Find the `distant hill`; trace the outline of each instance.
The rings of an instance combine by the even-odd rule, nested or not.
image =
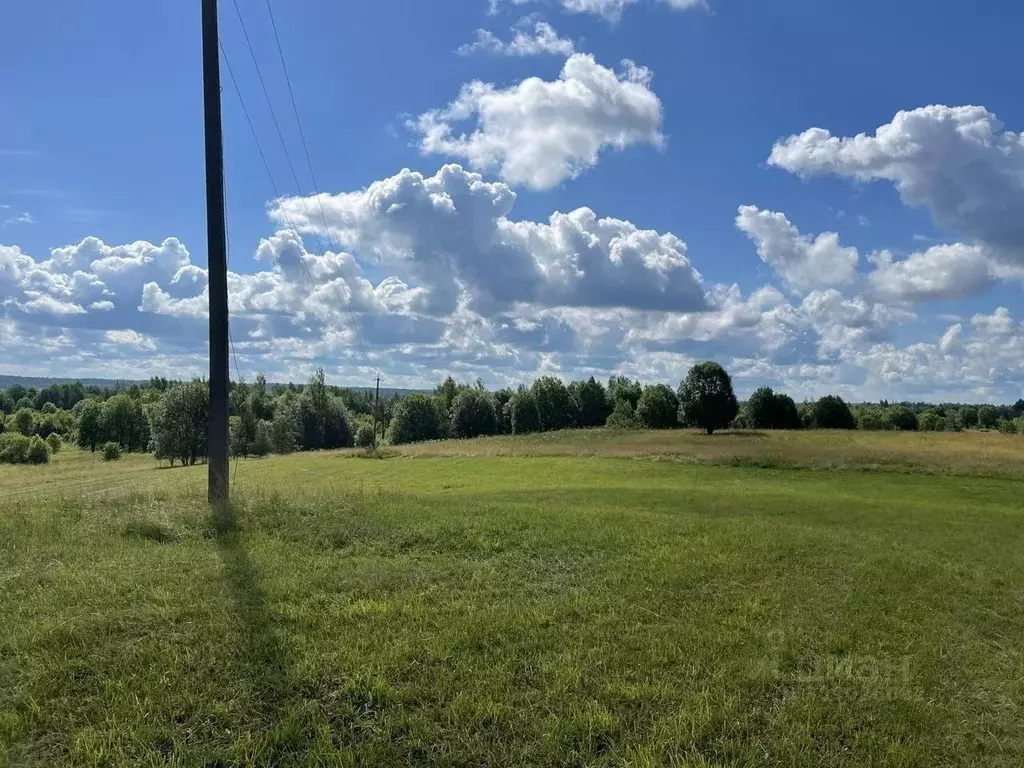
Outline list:
[[[69,383],[80,382],[85,386],[94,386],[104,388],[122,388],[137,384],[146,383],[142,381],[122,380],[95,378],[68,377],[17,376],[0,374],[0,390],[19,384],[25,387],[32,387],[39,389],[58,383]]]
[[[37,389],[41,389],[53,384],[81,382],[84,386],[92,386],[108,389],[121,389],[137,384],[147,384],[149,380],[125,380],[94,378],[69,377],[20,376],[0,374],[0,390],[6,389],[17,384]],[[402,396],[416,392],[424,392],[429,393],[433,390],[423,390],[381,387],[380,392],[381,397],[390,397],[396,394]],[[343,386],[343,389],[373,391],[373,386]],[[270,383],[270,387],[276,386],[281,383]]]

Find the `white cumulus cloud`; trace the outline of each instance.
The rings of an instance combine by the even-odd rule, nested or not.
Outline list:
[[[740,206],[735,222],[737,227],[756,243],[758,255],[775,270],[790,286],[799,291],[807,291],[816,288],[846,285],[854,280],[859,257],[856,248],[840,246],[837,233],[823,233],[814,238],[802,235],[783,213],[758,209],[754,206]]]
[[[988,246],[998,258],[1019,263],[1024,262],[1024,135],[1006,129],[996,116],[983,107],[934,105],[897,113],[891,122],[877,128],[874,134],[842,138],[834,136],[826,129],[814,127],[775,144],[768,163],[802,175],[834,174],[862,181],[886,180],[894,183],[906,205],[927,207],[937,225],[966,235]]]
[[[314,214],[324,208],[330,236],[363,258],[376,259],[404,279],[412,280],[428,291],[417,298],[419,310],[436,314],[453,313],[462,292],[467,290],[473,310],[489,315],[521,302],[545,306],[624,307],[686,311],[703,309],[705,298],[700,276],[688,258],[686,244],[674,234],[643,230],[628,221],[600,217],[588,207],[551,215],[546,222],[518,221],[508,218],[517,196],[506,184],[489,181],[456,165],[447,165],[430,177],[407,169],[360,192],[277,200],[270,211],[278,221],[289,221],[305,233],[323,230],[323,221]]]
[[[104,339],[111,344],[127,346],[144,351],[151,351],[156,349],[156,345],[153,339],[132,329],[124,329],[120,330],[109,330],[105,332]]]
[[[986,291],[996,279],[996,271],[985,249],[980,246],[956,243],[933,246],[922,252],[917,252],[897,261],[889,251],[881,251],[869,257],[876,267],[869,277],[873,294],[880,300],[892,303],[915,303],[933,300],[951,300],[964,298]]]
[[[443,109],[427,111],[407,124],[420,135],[421,152],[465,159],[476,170],[496,170],[507,183],[539,189],[549,189],[595,165],[602,151],[644,143],[662,147],[662,102],[651,89],[651,71],[626,60],[618,73],[597,63],[591,55],[577,53],[568,58],[557,80],[547,81],[534,76],[506,89],[476,80],[464,86],[456,100]]]
[[[956,323],[947,330],[940,339],[939,346],[940,351],[944,354],[949,354],[957,347],[963,328],[962,323]]]
[[[449,374],[468,382],[480,376],[492,386],[516,384],[547,372],[576,378],[620,373],[676,383],[695,360],[716,358],[734,373],[741,396],[764,382],[802,398],[833,392],[855,399],[1017,400],[1024,386],[1024,327],[1008,308],[962,310],[961,316],[916,314],[924,301],[976,293],[992,281],[1019,278],[1021,269],[987,258],[987,244],[944,244],[902,258],[883,251],[868,258],[874,271],[857,272],[856,252],[826,235],[801,235],[783,214],[746,207],[739,222],[789,286],[803,286],[789,296],[773,286],[705,285],[681,236],[579,208],[534,219],[513,219],[516,195],[508,185],[449,164],[431,176],[406,170],[357,191],[272,201],[268,210],[284,228],[269,230],[255,248],[256,271],[228,273],[235,375],[251,376],[260,369],[276,380],[302,380],[322,364],[333,381],[365,385],[379,367],[390,386],[426,386]],[[0,246],[0,353],[5,372],[133,378],[200,375],[206,368],[207,275],[177,238],[112,245],[92,237],[36,257],[15,246]],[[335,250],[309,249],[313,232]]]

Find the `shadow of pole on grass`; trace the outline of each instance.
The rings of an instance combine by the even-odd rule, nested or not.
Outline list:
[[[234,508],[229,503],[214,508],[212,520],[224,573],[231,595],[240,630],[238,656],[251,689],[255,719],[265,722],[268,736],[275,731],[280,732],[285,709],[293,688],[291,665],[287,651],[274,632],[272,615],[267,606],[266,597],[261,585],[259,573],[246,551]]]

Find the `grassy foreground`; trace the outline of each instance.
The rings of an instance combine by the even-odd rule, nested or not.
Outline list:
[[[159,469],[145,456],[104,465],[96,456],[67,450],[49,467],[0,467],[0,766],[668,765],[681,766],[1018,766],[1024,763],[1024,440],[998,435],[723,435],[705,439],[686,432],[622,434],[599,432],[415,446],[386,461],[338,453],[238,462],[234,511],[215,518],[204,504],[205,468]]]

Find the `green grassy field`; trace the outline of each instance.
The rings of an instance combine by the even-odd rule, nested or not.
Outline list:
[[[992,434],[772,434],[616,433],[601,431],[412,446],[383,461],[341,452],[238,462],[233,511],[214,517],[205,505],[205,468],[159,468],[146,456],[106,464],[91,454],[65,450],[50,467],[0,467],[0,766],[598,765],[603,766],[1021,766],[1024,757],[1024,439]]]

